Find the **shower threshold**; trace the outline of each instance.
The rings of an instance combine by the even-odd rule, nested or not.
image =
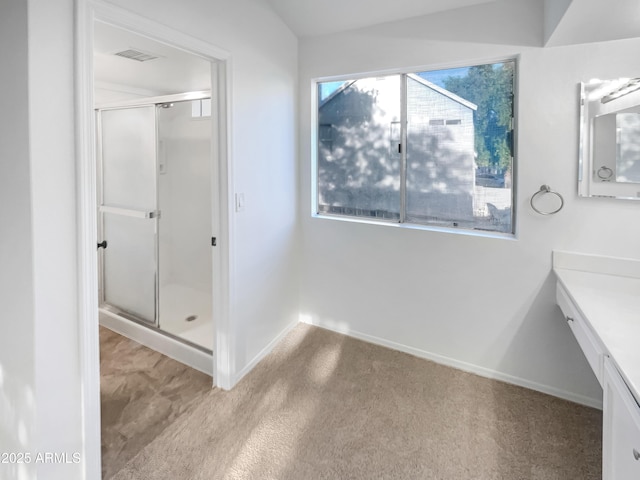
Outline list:
[[[213,377],[213,351],[172,334],[161,330],[156,327],[133,316],[108,305],[103,305],[99,310],[99,321],[100,325],[180,362]]]

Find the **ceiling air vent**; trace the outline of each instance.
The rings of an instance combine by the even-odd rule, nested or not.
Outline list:
[[[128,49],[115,53],[115,55],[134,60],[141,62],[143,62],[159,58],[157,55],[152,54],[133,49]]]

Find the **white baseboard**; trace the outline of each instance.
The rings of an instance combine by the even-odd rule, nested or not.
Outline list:
[[[158,352],[208,375],[213,377],[213,359],[211,354],[208,354],[165,335],[131,321],[122,318],[107,310],[100,309],[100,325]]]
[[[286,327],[240,371],[233,375],[232,379],[231,388],[232,388],[246,375],[264,358],[268,355],[283,338],[296,327],[299,322],[295,321]]]
[[[430,352],[352,330],[348,328],[338,328],[311,320],[307,317],[303,317],[302,322],[364,341],[399,351],[443,365],[491,379],[500,381],[543,393],[579,404],[598,409],[602,409],[602,399],[596,399],[538,383],[500,372]]]

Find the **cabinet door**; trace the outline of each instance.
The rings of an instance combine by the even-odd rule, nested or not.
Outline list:
[[[604,348],[596,338],[587,324],[580,314],[577,308],[564,288],[558,282],[556,290],[556,299],[567,321],[569,326],[601,386],[603,386],[602,373],[602,363],[604,355]]]
[[[603,451],[603,480],[640,480],[640,408],[611,360],[606,357],[604,365],[604,404]]]

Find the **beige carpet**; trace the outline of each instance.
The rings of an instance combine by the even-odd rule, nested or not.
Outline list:
[[[212,378],[100,326],[101,408],[102,460],[102,478],[107,480],[184,413],[197,404],[201,397],[211,392]]]
[[[131,460],[114,476],[114,480],[203,479],[431,479],[588,480],[601,478],[601,412],[518,387],[482,378],[411,356],[301,324],[230,393],[211,389]]]

